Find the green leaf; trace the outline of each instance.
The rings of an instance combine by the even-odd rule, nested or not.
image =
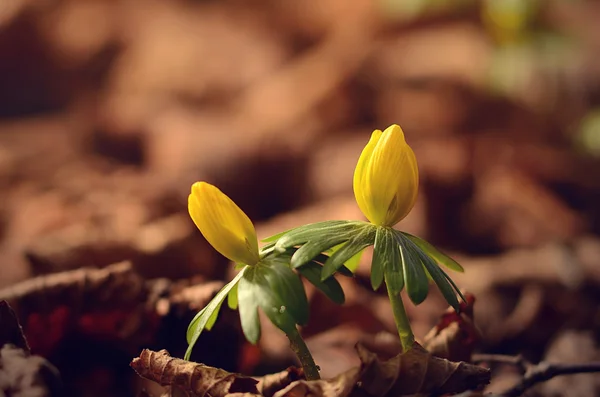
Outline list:
[[[290,313],[298,325],[304,325],[308,323],[309,317],[308,301],[304,287],[298,275],[291,270],[288,266],[284,266],[280,264],[273,264],[260,269],[264,272],[264,276],[271,290],[280,298],[288,313]]]
[[[238,306],[238,285],[236,284],[231,290],[229,294],[228,295],[228,307],[233,310],[236,310]]]
[[[261,240],[260,239],[261,242],[270,243],[276,242],[278,239],[287,233],[298,228],[293,228],[287,230],[268,237]]]
[[[256,305],[261,308],[274,325],[286,333],[293,332],[298,322],[297,316],[305,323],[308,319],[308,305],[302,284],[297,275],[288,267],[278,264],[269,264],[259,263],[247,272],[240,284],[240,310],[243,304],[242,299],[252,302],[248,306]],[[242,284],[244,292],[244,298],[242,298]],[[301,292],[302,298],[296,297]]]
[[[260,338],[261,332],[261,328],[258,313],[258,303],[255,297],[255,287],[252,281],[250,281],[251,275],[249,274],[240,280],[238,287],[239,309],[240,321],[243,333],[248,341],[252,344],[256,344]]]
[[[345,302],[345,295],[339,283],[335,278],[331,277],[322,282],[321,277],[320,278],[322,267],[319,263],[311,262],[297,269],[302,276],[303,276],[330,299],[334,302],[341,305]]]
[[[373,290],[377,290],[381,285],[384,279],[384,269],[389,261],[393,260],[387,251],[387,246],[386,229],[379,227],[376,231],[371,268],[371,285]],[[391,248],[395,250],[395,247]]]
[[[420,259],[427,272],[431,277],[441,292],[448,304],[458,311],[459,305],[455,290],[448,280],[448,278],[444,271],[440,268],[436,262],[411,241],[410,244],[413,244],[413,249]]]
[[[373,245],[376,231],[376,227],[372,225],[368,224],[369,227],[364,227],[360,228],[354,232],[354,236],[346,243],[334,253],[331,255],[324,265],[322,270],[321,279],[324,280],[330,277],[342,266],[350,259],[368,246]]]
[[[335,241],[339,241],[340,235],[348,235],[348,238],[352,237],[356,229],[366,225],[371,225],[364,222],[356,221],[326,221],[312,224],[299,227],[288,232],[277,241],[275,248],[278,251],[283,251],[288,247],[299,245],[311,241],[316,241],[326,239]],[[330,247],[332,247],[337,244],[331,244]]]
[[[464,272],[464,268],[460,264],[450,257],[444,254],[431,244],[425,240],[405,232],[401,232],[404,236],[411,240],[414,244],[440,264],[445,266],[450,269],[459,272]]]
[[[412,248],[413,246],[407,238],[400,233],[402,232],[394,231],[396,238],[401,249],[401,253],[403,258],[403,266],[405,282],[407,293],[414,304],[417,305],[424,301],[428,294],[429,284],[427,276],[419,256]]]
[[[364,249],[363,249],[344,263],[345,268],[349,269],[353,274],[357,271],[360,264],[360,261],[364,252]],[[342,269],[342,267],[339,268]]]
[[[336,234],[307,242],[298,249],[291,258],[291,266],[295,268],[299,267],[309,262],[324,252],[341,243],[348,241],[351,237],[351,233],[345,233],[341,234]]]
[[[401,255],[400,248],[392,230],[386,229],[382,229],[382,243],[380,255],[383,255],[385,264],[384,266],[384,270],[387,287],[390,290],[395,293],[399,293],[404,287],[405,282],[404,278],[402,257]]]
[[[354,273],[350,269],[345,266],[341,266],[338,270],[338,273],[343,276],[350,277],[354,277]],[[329,258],[330,257],[324,254],[320,254],[322,255],[319,255],[313,259],[313,262],[316,262],[322,265],[326,264],[325,263]]]
[[[210,329],[216,320],[221,305],[231,290],[240,280],[248,267],[245,267],[236,275],[234,279],[224,286],[207,305],[207,306],[198,313],[191,322],[186,333],[186,338],[188,343],[188,347],[185,354],[184,359],[188,361],[194,346],[203,330],[208,327]]]

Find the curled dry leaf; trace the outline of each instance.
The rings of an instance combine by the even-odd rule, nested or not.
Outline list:
[[[232,393],[245,393],[258,394],[255,379],[232,373],[212,367],[171,357],[166,350],[156,352],[144,349],[138,358],[134,359],[130,365],[140,376],[156,382],[163,386],[171,386],[173,391],[183,395],[194,396],[206,396],[219,397],[228,395]]]
[[[278,391],[286,387],[293,382],[299,380],[302,376],[302,372],[294,367],[290,367],[281,372],[273,374],[269,374],[262,377],[257,384],[257,388],[262,396],[271,397]]]
[[[458,313],[451,307],[442,315],[438,323],[424,338],[423,345],[432,355],[454,361],[469,361],[474,348],[480,339],[480,335],[479,330],[475,327],[473,319],[473,306],[476,298],[471,294],[465,293],[466,302],[461,302],[460,313]]]
[[[360,368],[356,367],[349,370],[331,379],[324,380],[310,381],[300,380],[292,383],[285,388],[275,393],[273,397],[343,397],[351,395],[360,376],[361,372]]]
[[[489,369],[462,362],[453,362],[434,356],[416,343],[412,349],[387,361],[380,361],[375,354],[358,345],[358,353],[362,363],[362,373],[359,380],[361,389],[370,395],[376,397],[393,397],[417,394],[436,394],[457,393],[472,389],[476,389],[490,382],[491,373]]]

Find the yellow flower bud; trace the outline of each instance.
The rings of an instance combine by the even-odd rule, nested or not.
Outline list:
[[[354,175],[353,186],[356,200],[361,210],[370,222],[379,226],[393,226],[405,217],[413,207],[418,193],[418,170],[415,156],[410,146],[406,143],[403,131],[398,125],[392,125],[384,131],[375,130],[370,140],[363,150],[357,164]]]
[[[205,182],[195,182],[191,188],[191,193],[188,198],[188,208],[191,218],[209,243],[221,254],[234,262],[249,265],[255,265],[259,260],[258,242],[254,226],[245,213],[227,196],[216,187]]]

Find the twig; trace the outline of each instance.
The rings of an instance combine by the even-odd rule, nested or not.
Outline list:
[[[521,355],[514,355],[516,356],[497,354],[473,354],[471,361],[475,363],[480,363],[484,362],[493,363],[504,364],[513,366],[519,369],[522,374],[525,374],[529,368],[533,366],[533,365]]]
[[[600,362],[593,362],[581,364],[573,364],[551,363],[543,361],[537,364],[532,364],[521,356],[514,356],[490,354],[479,354],[473,356],[473,362],[484,362],[506,364],[514,366],[519,369],[523,376],[520,382],[499,395],[503,397],[517,397],[522,395],[526,390],[539,383],[544,382],[558,376],[576,374],[600,372]]]

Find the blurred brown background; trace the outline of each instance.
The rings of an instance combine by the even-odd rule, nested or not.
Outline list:
[[[210,248],[187,216],[186,200],[190,185],[197,180],[208,180],[230,195],[256,223],[259,238],[304,223],[329,219],[363,219],[354,201],[351,182],[355,163],[372,130],[399,123],[416,153],[422,178],[418,204],[398,228],[421,235],[456,257],[467,271],[454,277],[459,286],[476,295],[476,323],[481,330],[483,351],[525,354],[535,360],[550,356],[560,360],[600,358],[596,344],[600,329],[600,55],[600,7],[597,1],[457,1],[445,6],[435,0],[323,0],[314,2],[283,0],[160,1],[153,0],[0,0],[0,288],[0,294],[16,307],[34,352],[54,359],[68,387],[81,395],[130,395],[137,386],[127,361],[149,344],[182,355],[186,323],[212,292],[178,312],[162,308],[160,327],[146,339],[139,339],[139,324],[124,338],[119,326],[98,315],[107,311],[96,291],[85,297],[47,292],[49,281],[22,293],[14,290],[29,278],[88,267],[100,269],[127,260],[141,283],[159,280],[180,285],[217,285],[231,275],[226,261]],[[325,375],[334,375],[354,363],[352,345],[365,334],[395,329],[385,296],[367,290],[369,257],[366,253],[356,282],[344,282],[349,305],[340,309],[309,289],[313,313],[305,334],[313,337],[313,349]],[[249,347],[241,340],[235,313],[225,313],[197,359],[226,369],[259,373],[290,363],[285,339],[266,325],[260,348]],[[423,336],[446,307],[436,290],[422,306],[408,308],[418,338]],[[150,311],[177,301],[167,287]],[[598,391],[598,380],[578,383],[584,396]],[[135,308],[152,295],[147,292],[125,299]],[[62,322],[56,319],[57,308],[78,306]],[[80,324],[90,314],[93,329],[106,329],[99,337]],[[90,363],[75,370],[69,359],[84,356]],[[43,298],[23,300],[32,290]],[[108,358],[97,356],[111,348],[116,352]],[[32,337],[37,325],[48,332]],[[32,313],[41,316],[41,326],[30,318]]]

